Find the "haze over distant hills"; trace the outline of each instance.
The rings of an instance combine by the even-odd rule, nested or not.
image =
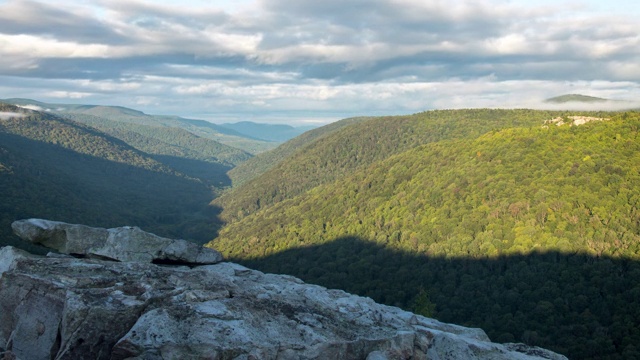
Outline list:
[[[221,124],[222,127],[228,128],[246,136],[262,140],[268,141],[283,142],[293,138],[305,132],[316,128],[316,126],[310,126],[294,127],[289,125],[273,124],[264,124],[247,121]]]
[[[602,111],[620,111],[636,109],[640,109],[640,101],[631,99],[622,100],[616,99],[610,99],[580,94],[566,94],[542,100],[542,104],[531,106],[539,109],[562,110]]]
[[[247,122],[220,125],[201,120],[183,118],[178,116],[150,115],[133,109],[117,106],[110,106],[75,104],[61,104],[45,103],[29,99],[12,99],[0,100],[7,103],[25,107],[35,110],[52,112],[61,116],[72,117],[77,121],[84,122],[89,121],[93,124],[99,124],[103,119],[130,125],[165,127],[182,129],[201,137],[206,138],[255,154],[274,148],[280,143],[297,136],[309,128],[294,128],[287,125],[270,125]]]
[[[606,99],[597,97],[589,96],[578,94],[568,94],[550,98],[545,100],[546,103],[563,103],[574,102],[595,103],[600,103],[609,101],[613,101]]]

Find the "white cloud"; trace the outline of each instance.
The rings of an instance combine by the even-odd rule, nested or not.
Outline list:
[[[268,0],[234,2],[193,0],[178,4],[174,1],[74,0],[54,5],[42,0],[0,0],[0,97],[30,97],[45,101],[69,99],[136,107],[149,112],[232,118],[254,117],[279,119],[332,119],[354,115],[415,112],[434,107],[489,107],[528,104],[521,99],[542,99],[568,92],[623,99],[640,99],[640,30],[638,6],[622,13],[615,0],[607,1],[616,12],[608,12],[601,4],[586,0],[519,2],[504,0],[326,0],[322,1]]]
[[[46,96],[57,99],[80,99],[89,97],[93,94],[84,92],[62,91],[52,91],[45,93],[45,97]]]
[[[23,117],[26,115],[24,114],[13,112],[4,112],[0,111],[0,120],[6,120],[12,118],[16,118]]]
[[[35,105],[23,105],[25,106],[18,105],[18,107],[19,107],[31,110],[40,111],[45,111],[48,109],[45,109],[39,106]]]
[[[81,44],[70,42],[62,42],[55,39],[31,35],[10,35],[0,34],[0,56],[19,57],[26,59],[49,58],[72,58],[93,57],[102,58],[111,57],[119,51],[106,45],[96,44]]]

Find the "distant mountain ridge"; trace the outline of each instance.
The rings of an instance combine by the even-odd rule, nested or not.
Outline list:
[[[241,121],[243,122],[221,124],[220,126],[230,129],[247,136],[257,139],[268,141],[283,142],[291,139],[305,132],[314,128],[313,126],[295,127],[289,125],[275,124],[263,124],[247,121]]]
[[[86,105],[82,104],[51,104],[29,99],[12,98],[0,101],[36,110],[52,112],[61,116],[72,116],[74,120],[82,122],[84,118],[78,115],[87,115],[127,124],[180,128],[201,137],[210,139],[239,149],[254,154],[277,147],[277,143],[249,137],[234,130],[204,120],[188,119],[177,116],[155,115],[149,115],[137,110],[119,106]]]
[[[547,103],[561,104],[571,102],[594,103],[613,101],[608,99],[590,96],[578,94],[566,94],[564,95],[558,96],[547,99],[544,101]]]

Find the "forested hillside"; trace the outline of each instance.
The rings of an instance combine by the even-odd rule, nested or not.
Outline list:
[[[254,154],[275,148],[279,143],[251,138],[236,131],[204,120],[189,119],[176,116],[150,115],[136,110],[123,107],[75,104],[56,104],[44,103],[29,99],[6,99],[1,102],[41,109],[80,122],[90,121],[96,123],[96,119],[104,119],[121,123],[120,127],[136,132],[128,126],[141,125],[185,130],[197,136],[215,141],[228,146]]]
[[[117,139],[88,126],[52,115],[0,104],[0,112],[18,114],[14,116],[3,116],[0,122],[0,190],[2,197],[0,207],[0,241],[4,244],[12,241],[10,223],[19,218],[39,217],[105,227],[129,225],[133,224],[165,236],[181,237],[204,243],[214,235],[218,225],[215,209],[207,204],[213,197],[213,189],[200,179],[184,174]]]
[[[346,126],[370,119],[364,117],[346,119],[332,123],[322,127],[308,131],[290,140],[273,150],[259,154],[245,162],[232,169],[228,174],[232,181],[234,187],[238,187],[244,183],[258,177],[302,148],[317,140],[330,134]],[[233,192],[229,192],[227,197],[232,198],[238,196]],[[241,190],[238,193],[245,191]]]
[[[200,179],[212,185],[219,187],[232,185],[226,173],[236,165],[250,159],[252,155],[242,150],[228,146],[207,138],[200,137],[180,128],[130,124],[119,122],[84,114],[66,114],[66,118],[76,120],[102,131],[125,142],[129,145],[147,154],[151,157],[183,173]]]
[[[524,110],[503,110],[476,109],[472,110],[452,110],[432,111],[406,116],[380,117],[368,119],[329,133],[325,136],[310,139],[309,143],[303,146],[293,148],[294,152],[259,176],[218,199],[215,204],[224,208],[222,215],[226,221],[234,221],[263,208],[298,195],[319,185],[330,183],[356,170],[362,169],[373,163],[423,144],[449,139],[474,138],[490,130],[512,127],[531,126],[542,123],[548,119],[568,114],[563,112]],[[242,168],[248,168],[248,164],[231,172],[230,175],[235,183]],[[294,139],[298,144],[300,139]]]
[[[640,116],[637,112],[590,115],[610,119],[577,126],[543,124],[547,120],[570,114],[522,110],[467,110],[430,112],[407,117],[377,119],[350,126],[305,148],[258,178],[239,188],[249,188],[247,200],[231,207],[238,220],[227,225],[212,245],[234,259],[266,271],[294,274],[308,281],[373,297],[377,301],[431,313],[440,320],[484,328],[496,341],[521,341],[554,349],[573,358],[627,358],[640,355],[635,344],[640,343],[640,306],[635,300],[640,293],[640,154]],[[310,177],[315,178],[308,185],[303,182]]]

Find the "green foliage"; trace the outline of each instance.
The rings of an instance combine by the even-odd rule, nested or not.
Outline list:
[[[640,113],[586,114],[613,118],[609,121],[593,122],[579,126],[543,126],[543,121],[557,117],[559,113],[518,110],[467,110],[418,114],[413,117],[376,119],[347,127],[305,147],[262,176],[243,185],[247,199],[224,199],[238,219],[224,227],[211,245],[231,257],[264,270],[289,273],[326,286],[346,289],[392,305],[414,308],[418,289],[423,285],[437,307],[438,319],[482,328],[503,341],[522,341],[555,349],[576,358],[617,357],[640,335],[630,325],[639,323],[637,308],[627,306],[640,282],[634,275],[640,255]],[[389,266],[387,249],[402,258]],[[360,242],[335,242],[343,238],[366,239],[363,246]],[[455,271],[446,272],[448,262],[455,262]],[[618,328],[614,334],[605,330],[612,326]]]
[[[0,205],[0,244],[20,244],[11,233],[10,223],[17,219],[35,217],[105,227],[136,225],[160,235],[185,238],[202,243],[210,239],[215,233],[219,225],[215,209],[207,205],[213,196],[212,189],[206,182],[179,172],[121,141],[85,125],[52,115],[24,110],[0,103],[0,111],[21,112],[24,116],[0,120],[0,191],[2,198]]]
[[[290,274],[320,285],[340,289],[370,297],[379,302],[414,309],[420,287],[428,289],[429,299],[437,306],[436,318],[441,321],[485,329],[491,340],[499,342],[522,342],[551,349],[574,359],[630,359],[640,341],[640,303],[636,300],[640,293],[640,262],[627,259],[553,252],[535,252],[525,255],[500,256],[495,258],[441,257],[395,250],[371,241],[354,238],[343,238],[324,244],[294,248],[263,258],[242,261],[245,265],[267,272]]]
[[[254,154],[275,148],[278,143],[254,139],[230,129],[207,121],[182,118],[177,116],[169,116],[149,115],[136,110],[117,106],[106,106],[71,104],[48,104],[29,99],[7,99],[2,102],[24,106],[30,105],[46,109],[55,109],[56,114],[62,117],[71,118],[76,121],[85,123],[93,122],[92,126],[96,124],[94,120],[98,119],[98,124],[105,120],[117,122],[121,124],[120,126],[128,130],[127,125],[135,125],[179,129],[189,132],[198,137],[216,141],[222,144]]]
[[[276,144],[270,142],[249,138],[239,133],[218,125],[202,120],[187,119],[175,116],[166,116],[148,115],[135,110],[113,106],[86,106],[73,106],[63,111],[57,113],[62,116],[80,116],[75,120],[82,121],[87,115],[119,122],[123,124],[182,129],[202,138],[213,140],[231,147],[252,153],[257,153],[274,148]]]
[[[515,128],[491,132],[472,140],[448,140],[417,147],[327,184],[318,186],[291,199],[283,200],[246,218],[228,225],[221,233],[215,244],[234,256],[257,256],[253,251],[270,253],[306,243],[321,243],[346,235],[369,238],[394,247],[416,252],[447,256],[492,256],[529,252],[537,248],[567,252],[587,252],[594,255],[635,256],[640,255],[638,215],[639,183],[640,146],[635,129],[638,119],[585,124],[579,127],[547,127]],[[260,238],[261,246],[247,246],[243,239]],[[278,188],[289,186],[284,179]],[[617,134],[623,134],[624,140],[617,140]]]
[[[36,112],[26,112],[23,116],[5,120],[0,123],[0,132],[14,134],[26,138],[55,145],[80,153],[120,163],[134,164],[136,166],[150,170],[171,173],[170,169],[138,152],[122,142],[115,142],[107,138],[101,133],[90,127],[52,115],[47,115]],[[9,105],[0,105],[0,109],[5,108],[20,112],[20,109]]]
[[[65,117],[86,124],[114,137],[147,154],[152,158],[188,176],[200,179],[212,186],[221,187],[230,185],[230,181],[226,173],[236,165],[252,157],[249,153],[217,142],[213,140],[197,136],[185,130],[178,128],[142,125],[119,122],[84,114],[72,114],[67,113]]]
[[[150,154],[177,156],[197,160],[202,160],[214,163],[226,164],[231,167],[249,159],[253,156],[246,152],[207,138],[201,137],[181,128],[175,127],[143,125],[114,121],[89,115],[66,113],[65,117],[91,126],[124,141],[140,150]]]
[[[421,145],[448,139],[474,138],[491,130],[511,127],[532,126],[565,113],[527,110],[503,110],[473,109],[475,110],[433,111],[407,116],[401,116],[373,118],[345,126],[324,136],[310,139],[310,143],[298,148],[264,173],[218,199],[215,204],[223,207],[222,217],[227,221],[234,221],[278,202],[289,199],[317,186],[330,183],[357,170],[361,170],[374,163]],[[233,177],[238,173],[233,172],[229,175]]]
[[[415,297],[412,304],[411,309],[412,312],[426,317],[435,317],[435,312],[436,306],[431,300],[428,292],[422,287]]]
[[[279,146],[275,149],[267,152],[261,153],[245,162],[232,169],[228,174],[232,181],[233,186],[237,187],[261,175],[279,163],[284,161],[290,156],[303,148],[313,142],[329,135],[346,126],[371,119],[364,117],[346,119],[315,129],[308,131],[301,135]],[[225,198],[235,198],[245,190],[232,189]]]

